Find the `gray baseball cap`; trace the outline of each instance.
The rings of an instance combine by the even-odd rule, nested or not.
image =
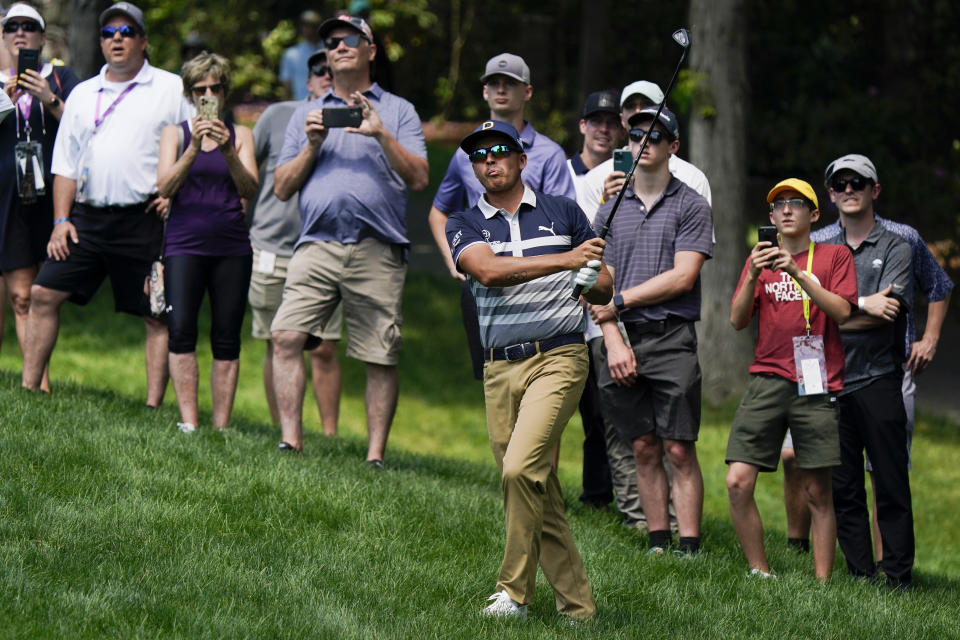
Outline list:
[[[531,84],[531,79],[529,67],[521,57],[510,53],[501,53],[487,61],[484,74],[481,78],[481,82],[485,82],[491,77],[495,75],[505,75],[528,85]]]
[[[878,175],[875,166],[870,159],[863,155],[859,154],[848,154],[834,160],[827,166],[824,174],[825,186],[830,187],[829,183],[834,174],[842,170],[849,170],[871,180],[875,183],[879,182]]]
[[[129,2],[124,1],[114,4],[102,12],[99,17],[99,22],[100,26],[104,26],[110,18],[116,15],[122,15],[128,18],[142,30],[145,34],[146,29],[142,11],[136,6]]]

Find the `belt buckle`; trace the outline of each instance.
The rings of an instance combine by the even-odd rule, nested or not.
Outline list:
[[[509,346],[504,348],[504,352],[505,360],[509,362],[520,360],[529,357],[526,351],[526,343],[521,343]]]

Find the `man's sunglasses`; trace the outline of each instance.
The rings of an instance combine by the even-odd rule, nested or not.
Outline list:
[[[806,204],[805,200],[801,198],[792,198],[790,199],[782,199],[776,200],[770,203],[770,211],[777,212],[783,211],[788,204],[791,210],[798,210]]]
[[[330,73],[330,67],[326,65],[315,65],[310,67],[310,72],[311,74],[318,77],[322,77]]]
[[[129,25],[124,25],[120,26],[107,26],[102,28],[100,33],[101,39],[113,39],[118,31],[123,38],[133,38],[139,35],[139,30]]]
[[[649,132],[643,129],[631,129],[629,132],[629,136],[632,141],[637,142],[642,141],[643,137],[648,135],[648,144],[656,145],[662,141],[667,139],[667,136],[660,131],[655,129]]]
[[[16,22],[11,21],[3,25],[3,32],[9,34],[15,33],[21,29],[27,33],[32,33],[41,31],[40,25],[36,22],[31,20],[32,21]]]
[[[503,144],[498,144],[487,148],[480,148],[473,151],[468,155],[470,161],[476,163],[485,161],[489,155],[494,158],[499,158],[504,157],[510,154],[512,150],[509,145]]]
[[[192,93],[196,96],[202,96],[206,94],[207,90],[211,90],[214,94],[222,93],[226,86],[222,83],[215,83],[217,84],[205,85],[196,85],[191,88]]]
[[[367,39],[359,33],[355,33],[341,37],[335,37],[331,36],[324,39],[325,48],[329,51],[336,49],[342,41],[348,48],[355,48],[359,46],[361,39]]]
[[[860,191],[866,188],[871,182],[870,180],[858,175],[853,177],[845,179],[840,177],[835,177],[831,182],[831,186],[836,193],[845,192],[847,185],[851,186],[854,191]]]

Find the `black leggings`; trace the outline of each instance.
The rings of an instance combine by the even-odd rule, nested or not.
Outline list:
[[[252,256],[216,256],[178,255],[165,257],[165,291],[168,308],[169,352],[177,354],[193,353],[196,349],[198,330],[198,316],[204,293],[209,291],[212,318],[210,340],[214,359],[227,361],[238,359],[240,351],[240,337],[252,268]]]

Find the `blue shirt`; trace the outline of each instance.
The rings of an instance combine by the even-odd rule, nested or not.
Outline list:
[[[566,252],[595,236],[585,215],[576,203],[568,198],[536,193],[526,186],[517,212],[513,215],[492,206],[482,196],[470,210],[451,214],[446,225],[446,234],[453,258],[457,264],[464,249],[478,243],[486,243],[496,256],[528,257]],[[484,349],[503,347],[584,330],[584,313],[579,301],[571,299],[571,273],[566,270],[517,285],[505,287],[485,287],[468,274],[468,282],[476,299],[481,341]]]
[[[561,195],[572,199],[576,198],[575,188],[566,166],[566,157],[561,147],[544,135],[537,133],[530,123],[526,123],[520,137],[527,155],[527,163],[521,175],[524,184],[535,191],[553,195]],[[467,155],[458,149],[451,160],[433,202],[433,206],[447,214],[466,209],[476,204],[484,190],[474,173],[471,163]]]
[[[614,268],[615,288],[620,292],[642,283],[674,267],[675,254],[680,251],[696,251],[711,259],[714,245],[712,210],[705,198],[675,177],[671,178],[664,192],[648,211],[629,186],[607,234],[604,258],[606,263]],[[624,323],[662,320],[671,315],[692,321],[700,319],[700,275],[690,291],[654,305],[628,308],[620,312],[620,318]],[[614,203],[613,199],[600,206],[594,221],[594,229],[599,232],[610,215]]]
[[[322,47],[322,43],[311,43],[304,40],[286,49],[282,56],[278,78],[282,81],[290,83],[294,100],[305,100],[309,94],[306,86],[309,70],[307,66],[307,61],[312,54]]]
[[[873,216],[885,229],[894,233],[907,241],[912,250],[912,259],[915,287],[923,292],[929,302],[937,302],[943,300],[948,296],[954,285],[931,252],[916,229],[909,225],[885,219],[878,215]],[[909,358],[916,333],[915,317],[911,307],[906,317],[905,354]],[[832,224],[824,227],[811,234],[811,238],[816,242],[823,242],[826,238],[838,235],[841,229],[839,219]]]
[[[374,137],[345,132],[343,128],[332,128],[317,153],[315,166],[300,191],[301,234],[296,246],[309,241],[333,241],[352,245],[367,237],[373,237],[390,244],[408,244],[405,216],[408,186],[390,164],[381,146]],[[420,119],[411,103],[384,90],[375,83],[363,93],[371,102],[386,128],[404,149],[416,156],[426,158],[426,150]],[[324,95],[297,108],[290,119],[277,166],[293,160],[307,143],[305,124],[307,113],[314,109],[349,106],[331,89]]]

